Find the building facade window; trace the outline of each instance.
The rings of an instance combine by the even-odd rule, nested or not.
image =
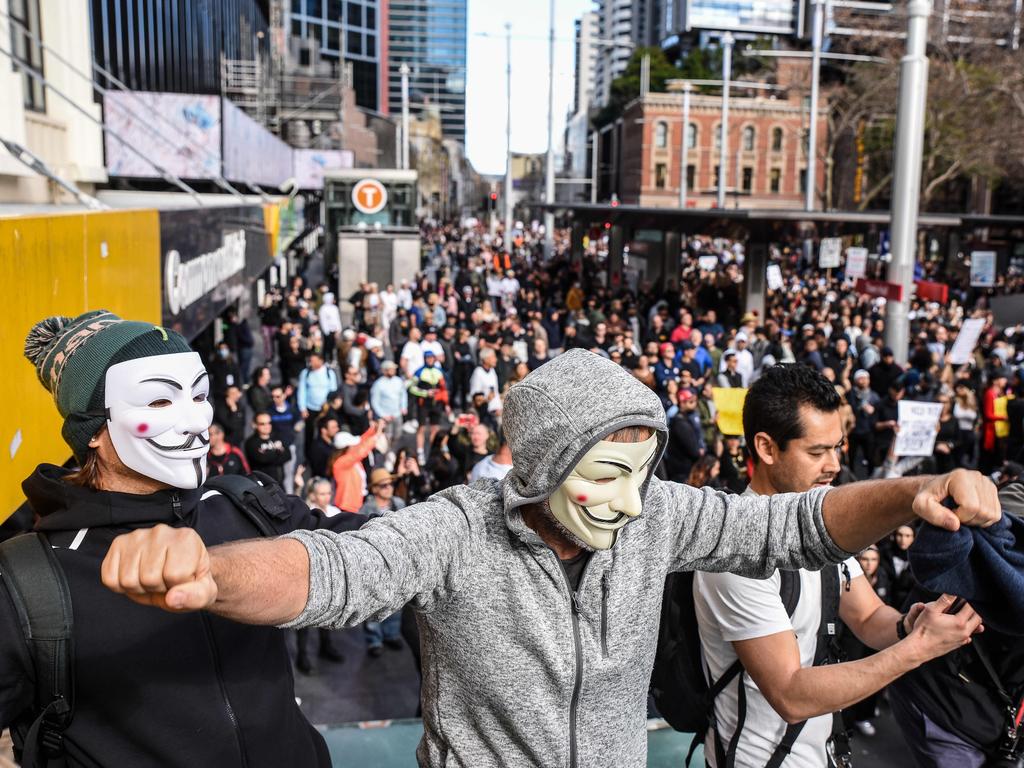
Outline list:
[[[691,191],[694,189],[696,182],[696,166],[692,164],[688,165],[686,170],[687,180],[687,189]]]
[[[752,192],[753,186],[753,179],[754,169],[751,167],[744,167],[742,170],[742,190],[747,193]]]
[[[696,149],[698,140],[698,126],[694,123],[690,123],[687,127],[686,145],[688,149]]]
[[[659,149],[667,148],[668,144],[668,124],[662,121],[660,121],[655,124],[655,147]]]
[[[754,126],[747,126],[743,128],[742,139],[742,143],[743,151],[748,152],[753,152],[755,147],[756,133]]]
[[[773,152],[781,152],[783,148],[783,138],[784,136],[782,127],[774,127],[772,131],[772,143],[771,147]]]
[[[9,15],[14,23],[10,23],[11,45],[14,60],[12,64],[14,71],[21,73],[23,88],[23,102],[26,109],[38,112],[46,112],[45,90],[41,82],[18,66],[19,63],[43,75],[43,63],[41,46],[33,40],[33,35],[41,37],[41,28],[39,6],[39,0],[10,0]]]
[[[806,168],[800,170],[799,177],[799,188],[801,194],[806,194],[807,186],[807,172]]]
[[[721,150],[721,124],[715,124],[713,129],[714,139],[714,150]]]
[[[773,194],[778,194],[781,189],[781,177],[782,173],[780,168],[772,168],[770,174],[770,192]]]
[[[667,184],[667,164],[663,163],[657,163],[655,166],[655,187],[658,189],[665,189]]]

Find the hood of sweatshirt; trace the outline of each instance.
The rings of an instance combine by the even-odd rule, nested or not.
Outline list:
[[[654,429],[658,437],[658,457],[651,467],[656,467],[665,449],[668,434],[664,407],[656,394],[616,363],[583,349],[573,349],[544,364],[511,388],[504,399],[502,428],[512,454],[513,466],[502,485],[506,514],[524,505],[545,500],[560,486],[583,456],[598,442],[623,427],[640,426]],[[649,486],[649,477],[642,490],[644,497]]]
[[[200,501],[200,490],[169,489],[143,495],[95,490],[74,485],[66,481],[69,470],[43,463],[21,485],[33,513],[38,517],[34,529],[45,531],[75,530],[83,528],[118,526],[130,527],[136,524],[162,522],[172,525],[191,516]]]

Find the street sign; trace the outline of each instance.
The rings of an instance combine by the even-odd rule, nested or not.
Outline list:
[[[862,278],[866,276],[866,272],[868,256],[868,252],[867,248],[859,247],[852,247],[847,249],[847,259],[845,273],[847,278]]]
[[[823,238],[820,243],[819,256],[819,268],[824,269],[830,269],[837,268],[841,265],[842,243],[842,238]]]
[[[371,215],[380,212],[386,206],[388,198],[387,191],[384,185],[376,179],[369,178],[358,181],[352,189],[352,201],[356,209],[363,214]]]
[[[870,280],[861,278],[857,280],[855,288],[857,292],[866,294],[872,296],[884,298],[889,301],[901,301],[903,292],[902,285],[878,280]]]

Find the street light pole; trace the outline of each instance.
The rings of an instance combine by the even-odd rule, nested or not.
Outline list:
[[[918,219],[929,65],[927,56],[928,24],[933,5],[931,0],[911,0],[908,4],[908,28],[906,40],[906,53],[901,61],[891,211],[891,260],[888,270],[888,281],[902,286],[902,300],[887,302],[885,328],[887,345],[893,350],[897,363],[906,364],[909,351],[909,303],[913,284],[917,245]]]
[[[807,160],[805,199],[805,210],[812,212],[815,208],[815,198],[817,178],[817,155],[818,109],[820,94],[820,70],[823,39],[824,11],[825,0],[813,0],[812,61],[809,126],[806,152]]]
[[[728,166],[729,104],[730,84],[732,73],[732,57],[734,38],[730,32],[726,32],[723,36],[721,42],[723,48],[722,105],[720,141],[719,174],[717,196],[717,206],[720,210],[725,208],[727,173]]]
[[[597,201],[598,191],[597,187],[599,177],[598,173],[599,155],[599,146],[598,142],[599,136],[598,131],[592,131],[591,164],[591,169],[590,202],[595,205]]]
[[[688,82],[683,82],[683,102],[682,133],[680,157],[680,180],[679,207],[685,209],[687,205],[688,191],[688,147],[692,85]]]
[[[507,64],[506,71],[507,105],[506,140],[507,144],[506,159],[506,168],[504,190],[504,241],[506,249],[511,253],[510,242],[512,227],[513,206],[512,193],[512,161],[511,138],[512,114],[512,76],[511,53],[511,23],[505,23],[506,35],[506,50]]]
[[[555,0],[549,0],[549,42],[548,47],[549,63],[547,131],[547,146],[545,176],[545,201],[549,206],[555,203],[555,184],[553,130],[555,54]],[[543,246],[544,261],[549,261],[553,256],[554,211],[548,209],[544,215],[545,232]]]
[[[409,79],[410,69],[407,63],[403,62],[400,67],[401,81],[401,97],[402,101],[401,124],[402,141],[401,168],[407,170],[410,166],[410,155],[409,118]]]

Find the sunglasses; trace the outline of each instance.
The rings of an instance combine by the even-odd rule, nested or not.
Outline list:
[[[375,484],[374,484],[373,488],[383,488],[394,487],[394,483],[391,481],[387,481]]]

